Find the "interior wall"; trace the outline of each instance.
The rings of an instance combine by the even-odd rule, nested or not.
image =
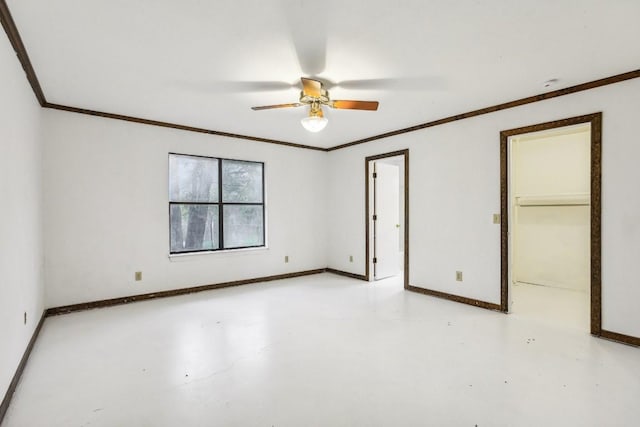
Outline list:
[[[117,297],[302,271],[326,267],[326,153],[175,130],[46,109],[43,124],[46,131],[44,161],[47,306],[51,307]],[[269,248],[169,257],[168,152],[265,162],[267,243]],[[135,271],[142,271],[142,281],[134,281]],[[290,262],[283,262],[287,254]]]
[[[2,204],[0,214],[0,400],[6,391],[43,311],[44,302],[42,223],[41,155],[40,132],[41,109],[27,81],[23,70],[7,37],[0,36],[0,197]],[[28,317],[25,324],[23,315],[26,311]]]
[[[341,207],[329,212],[329,267],[363,275],[365,269],[364,178],[364,157],[406,148],[410,150],[409,208],[410,212],[410,285],[500,304],[500,226],[492,223],[492,215],[500,212],[500,131],[596,112],[603,111],[602,159],[602,279],[603,329],[640,337],[640,286],[637,279],[640,275],[640,224],[640,193],[636,188],[640,178],[637,160],[640,156],[640,145],[637,138],[637,113],[640,109],[640,78],[522,106],[330,152],[329,157],[329,205]],[[463,282],[455,282],[455,270],[463,271]],[[355,254],[354,264],[348,261],[348,254]]]
[[[513,258],[512,280],[527,283],[574,290],[584,292],[588,291],[590,282],[590,167],[590,154],[591,142],[589,126],[581,126],[557,135],[558,130],[510,138],[510,163],[511,214],[510,229]]]

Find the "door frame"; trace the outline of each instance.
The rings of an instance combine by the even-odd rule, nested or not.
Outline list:
[[[370,171],[369,166],[369,161],[398,156],[404,156],[404,258],[403,262],[404,284],[404,288],[408,290],[409,284],[409,149],[395,151],[371,156],[365,158],[365,264],[365,275],[366,281],[371,281],[370,260],[371,262],[370,239],[370,218],[369,175]]]
[[[600,336],[602,332],[602,324],[601,313],[602,309],[601,256],[601,176],[602,172],[601,157],[602,131],[602,112],[507,130],[500,132],[500,175],[501,233],[501,311],[508,312],[509,298],[509,228],[509,152],[508,143],[509,137],[529,133],[582,124],[590,124],[591,153],[590,182],[591,198],[590,253],[590,298],[591,302],[590,315],[590,329],[592,335]]]

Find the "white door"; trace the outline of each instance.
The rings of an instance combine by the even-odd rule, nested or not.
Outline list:
[[[374,181],[374,275],[375,280],[400,274],[399,261],[400,216],[399,171],[399,166],[375,162],[374,167],[375,176]]]

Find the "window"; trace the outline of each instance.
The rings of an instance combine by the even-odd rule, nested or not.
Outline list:
[[[178,154],[169,154],[169,207],[170,229],[170,254],[256,247],[265,246],[264,164],[260,162],[243,161]]]

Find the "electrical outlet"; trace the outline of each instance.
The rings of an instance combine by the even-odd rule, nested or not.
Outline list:
[[[27,313],[25,310],[24,315],[24,323],[26,326],[27,322]]]
[[[500,224],[501,222],[501,215],[499,214],[493,214],[493,223],[496,224]]]
[[[289,257],[287,254],[284,258],[284,262],[287,263],[289,262]]]
[[[142,279],[142,272],[135,272],[135,281],[141,281]]]
[[[456,281],[463,281],[463,275],[462,271],[456,271]]]
[[[352,262],[353,262],[353,257],[351,254],[349,257],[349,261]]]

